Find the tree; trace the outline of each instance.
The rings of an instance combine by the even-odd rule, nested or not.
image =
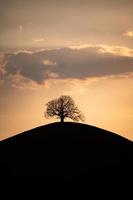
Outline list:
[[[64,121],[65,118],[69,118],[73,120],[74,121],[84,121],[84,115],[80,112],[78,108],[75,104],[74,100],[69,96],[61,96],[57,99],[54,99],[50,101],[46,104],[47,107],[45,113],[45,117],[49,118],[50,117],[54,117],[59,118],[61,122],[65,122]]]

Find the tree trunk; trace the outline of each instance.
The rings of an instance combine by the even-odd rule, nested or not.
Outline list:
[[[62,115],[60,119],[62,120],[59,122],[63,123],[64,121],[64,117]]]

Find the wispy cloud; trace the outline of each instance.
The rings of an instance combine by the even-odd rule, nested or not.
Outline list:
[[[28,54],[32,54],[34,52],[27,50],[19,50],[13,53],[16,54],[16,55],[22,53]]]
[[[19,33],[22,33],[23,29],[23,26],[21,25],[19,25],[18,29]]]
[[[91,48],[97,49],[97,52],[100,53],[106,53],[104,54],[108,53],[120,56],[124,56],[133,57],[133,49],[123,46],[113,46],[100,44],[98,45],[91,45],[83,44],[85,45],[71,46],[69,47],[74,50],[75,50],[90,49],[88,48],[92,49]]]
[[[95,47],[100,46],[102,45],[93,45],[84,44],[80,45],[76,45],[74,47],[74,45],[69,47],[72,49],[77,49],[78,50],[87,48],[91,47]]]
[[[133,30],[129,30],[122,35],[126,36],[130,38],[133,38]]]
[[[119,46],[113,46],[101,45],[101,48],[99,50],[100,53],[108,53],[113,54],[118,56],[122,56],[133,57],[133,49],[127,47]]]
[[[11,74],[8,76],[8,80],[10,84],[11,87],[23,90],[35,90],[39,88],[40,87],[39,84],[38,84],[34,81],[31,79],[25,77],[18,72],[15,74]]]
[[[32,41],[36,43],[40,43],[45,41],[45,39],[43,38],[33,38]]]

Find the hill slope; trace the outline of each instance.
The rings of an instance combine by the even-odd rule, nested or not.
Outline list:
[[[114,191],[119,193],[122,188],[126,191],[130,191],[130,182],[133,181],[132,171],[133,165],[133,143],[126,139],[113,133],[92,126],[76,123],[65,122],[67,123],[55,123],[36,128],[25,132],[18,135],[2,141],[0,144],[0,153],[1,151],[0,163],[3,180],[9,181],[13,178],[17,182],[24,182],[25,187],[34,186],[43,181],[43,184],[40,184],[39,188],[43,188],[45,194],[48,190],[55,191],[58,195],[62,190],[64,194],[84,195],[103,194],[106,192]]]

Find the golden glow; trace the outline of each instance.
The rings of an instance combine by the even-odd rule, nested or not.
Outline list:
[[[133,57],[133,50],[132,48],[124,47],[125,46],[110,45],[98,44],[100,45],[93,45],[83,44],[85,45],[70,46],[71,49],[78,49],[76,50],[84,49],[90,47],[95,47],[93,48],[97,47],[95,48],[99,47],[99,48],[98,52],[101,53],[110,53],[115,55],[124,56]]]
[[[126,36],[130,38],[133,38],[133,30],[130,30],[125,33],[123,34]]]
[[[31,128],[48,123],[55,121],[57,121],[53,119],[49,120],[44,119],[43,113],[45,108],[45,103],[51,99],[59,96],[63,94],[67,94],[72,96],[79,107],[86,116],[86,123],[94,125],[108,130],[113,131],[126,137],[133,140],[133,128],[132,124],[133,106],[132,97],[133,99],[133,94],[132,90],[133,86],[133,78],[103,78],[95,79],[81,80],[55,80],[52,79],[48,81],[49,87],[42,86],[36,90],[15,90],[12,94],[12,99],[7,97],[11,94],[7,94],[6,101],[2,102],[4,107],[3,112],[1,110],[1,134],[0,139],[2,139]]]
[[[56,62],[54,62],[48,59],[45,59],[43,62],[44,65],[57,65]]]
[[[113,46],[101,45],[102,48],[101,48],[99,52],[102,53],[110,53],[115,55],[124,56],[133,57],[133,49],[125,47],[117,46]]]

